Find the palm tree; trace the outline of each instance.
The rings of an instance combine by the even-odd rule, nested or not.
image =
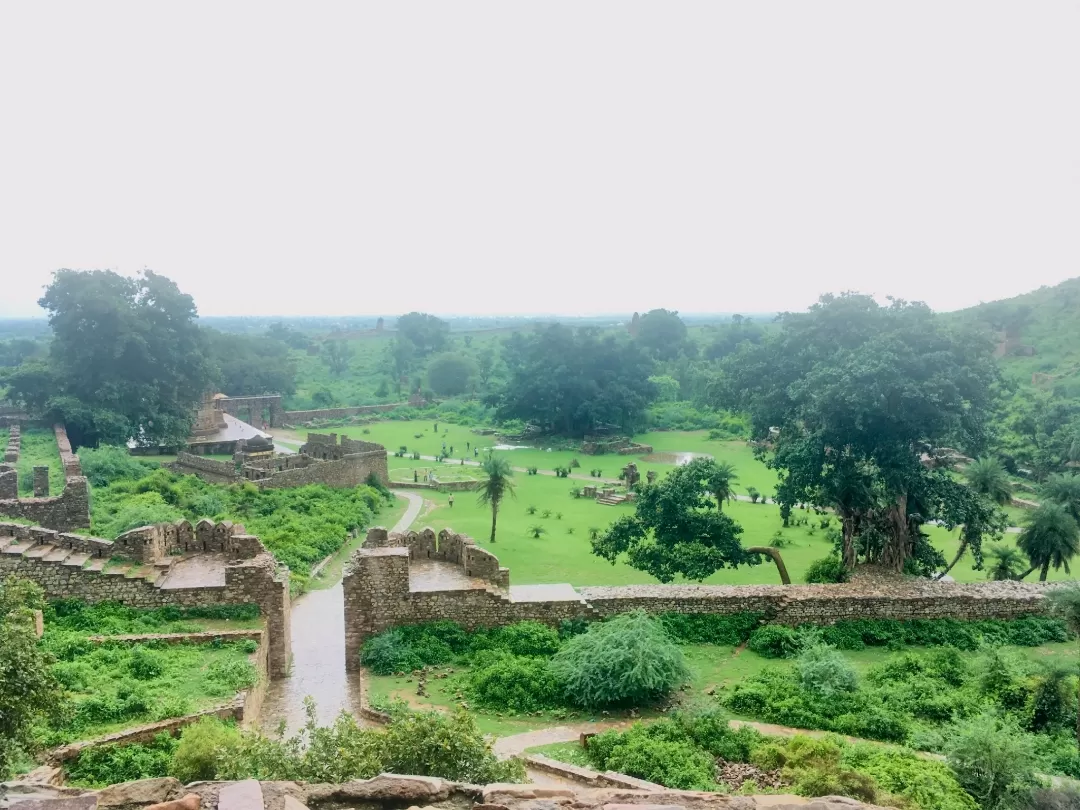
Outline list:
[[[964,470],[964,476],[969,488],[999,505],[1006,505],[1012,501],[1012,484],[1004,467],[996,458],[984,457],[971,462]]]
[[[987,569],[987,575],[989,579],[997,581],[1018,579],[1024,565],[1024,558],[1018,547],[1003,544],[990,547],[987,555],[990,559],[990,563]]]
[[[1058,503],[1047,502],[1032,511],[1018,541],[1019,548],[1026,553],[1032,566],[1021,578],[1025,577],[1037,568],[1041,568],[1039,580],[1044,582],[1052,565],[1055,571],[1063,567],[1066,574],[1070,573],[1069,562],[1080,550],[1080,527],[1066,508]]]
[[[1080,476],[1074,473],[1052,474],[1046,480],[1041,488],[1041,492],[1044,498],[1055,503],[1059,504],[1065,508],[1075,521],[1080,522]]]
[[[718,510],[722,511],[723,501],[732,500],[736,498],[734,484],[739,479],[734,465],[728,462],[715,462],[709,478],[710,488],[717,500]]]
[[[482,463],[481,468],[486,477],[480,481],[478,489],[478,503],[482,506],[490,505],[492,513],[492,519],[490,541],[493,545],[496,541],[496,531],[497,515],[500,504],[507,494],[515,497],[515,485],[512,479],[513,473],[510,463],[504,458],[489,454]]]

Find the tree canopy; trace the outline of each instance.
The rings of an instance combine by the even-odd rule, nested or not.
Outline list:
[[[452,352],[445,352],[433,357],[428,367],[428,380],[431,390],[442,396],[453,396],[465,393],[469,390],[478,373],[478,366],[470,357]]]
[[[410,343],[419,355],[425,355],[443,349],[448,341],[450,328],[448,323],[437,317],[426,313],[411,312],[398,318],[396,326],[399,338],[406,340]]]
[[[654,309],[642,316],[636,327],[636,340],[656,357],[662,359],[671,359],[679,355],[684,348],[687,338],[687,328],[676,312],[663,309]]]
[[[614,563],[621,558],[634,568],[650,573],[663,583],[671,582],[677,575],[699,582],[722,568],[760,562],[760,556],[743,548],[739,540],[743,528],[720,508],[731,480],[730,472],[710,459],[699,458],[686,465],[677,468],[655,483],[642,488],[635,503],[635,515],[619,517],[607,530],[592,541],[592,552]]]
[[[195,322],[196,310],[192,297],[181,292],[171,280],[147,270],[132,280],[111,271],[80,271],[59,270],[38,304],[48,311],[53,334],[48,361],[26,363],[5,375],[10,397],[56,421],[64,421],[75,444],[122,443],[133,437],[144,443],[178,443],[187,437],[199,401],[211,386],[215,377],[203,334]]]
[[[601,337],[591,328],[575,330],[555,323],[528,335],[516,333],[504,343],[502,355],[507,369],[506,383],[490,397],[501,419],[521,419],[553,434],[580,437],[600,426],[610,424],[631,432],[642,423],[646,407],[655,397],[655,388],[649,380],[653,364],[636,342],[611,335]]]
[[[806,313],[781,315],[778,327],[757,344],[745,343],[722,363],[727,377],[717,391],[720,403],[747,410],[767,463],[780,472],[779,503],[788,510],[797,502],[835,508],[843,520],[845,564],[855,564],[856,537],[872,527],[880,539],[861,548],[868,559],[898,570],[930,550],[917,526],[964,495],[959,488],[945,487],[920,460],[925,449],[951,444],[978,453],[990,438],[988,425],[999,379],[988,340],[975,333],[950,329],[923,304],[893,301],[882,307],[867,295],[826,295]]]
[[[221,332],[214,329],[204,328],[211,362],[218,368],[218,387],[229,396],[255,396],[271,394],[293,394],[296,389],[296,369],[286,344],[275,338]]]

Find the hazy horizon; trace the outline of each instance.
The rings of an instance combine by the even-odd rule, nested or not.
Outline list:
[[[1026,4],[989,0],[882,4],[843,0],[664,4],[639,0],[505,4],[493,0],[305,5],[244,0],[217,6],[57,1],[6,5],[0,12],[0,73],[5,122],[0,136],[0,317],[35,316],[42,289],[57,268],[110,268],[129,275],[147,267],[174,279],[207,316],[350,317],[355,311],[552,315],[611,315],[662,307],[687,313],[803,310],[823,293],[851,290],[918,301],[944,312],[1009,297],[1080,275],[1080,107],[1066,100],[1080,95],[1080,5],[1071,0]]]

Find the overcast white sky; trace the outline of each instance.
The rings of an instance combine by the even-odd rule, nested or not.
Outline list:
[[[52,270],[62,267],[161,271],[194,296],[202,314],[288,314],[613,312],[664,306],[688,312],[802,309],[824,291],[856,290],[919,299],[944,310],[1011,295],[1080,274],[1080,4],[1076,0],[708,1],[378,2],[34,2],[0,5],[0,315],[31,315]]]

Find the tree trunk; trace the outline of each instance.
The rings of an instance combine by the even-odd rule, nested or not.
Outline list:
[[[968,548],[968,541],[965,530],[961,534],[961,540],[957,554],[945,569],[935,577],[935,580],[940,580],[949,573],[962,557]]]
[[[906,560],[910,553],[910,535],[906,510],[907,502],[907,494],[903,493],[897,496],[896,501],[888,510],[887,517],[890,524],[890,538],[882,551],[880,561],[883,566],[898,572],[902,571]]]
[[[1032,567],[1022,574],[1016,579],[1022,580],[1032,573],[1039,567],[1037,565]]]
[[[1040,573],[1039,582],[1045,582],[1047,578],[1050,565],[1050,559],[1048,558],[1044,563],[1041,569]]]
[[[855,526],[855,516],[844,513],[842,517],[842,558],[845,569],[852,570],[855,568],[857,561],[856,551],[854,542]]]
[[[491,544],[495,544],[496,540],[496,532],[497,514],[498,508],[497,504],[493,502],[492,505],[492,518],[490,542]]]
[[[756,553],[765,555],[771,558],[776,565],[783,585],[790,585],[791,581],[786,567],[778,550],[771,547],[752,547],[745,550],[749,553]]]

